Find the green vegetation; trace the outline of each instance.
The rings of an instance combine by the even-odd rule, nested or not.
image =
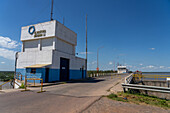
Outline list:
[[[12,71],[0,71],[0,81],[7,81],[14,78],[14,72]]]
[[[96,70],[90,70],[86,72],[88,73],[88,75],[92,74],[103,73],[117,73],[117,71],[109,70],[108,70],[103,71],[101,70],[97,72]],[[132,73],[132,71],[129,71],[129,73]]]
[[[23,82],[19,88],[21,89],[24,89],[25,87],[24,83]]]
[[[128,102],[134,103],[137,104],[147,104],[156,106],[168,109],[170,109],[170,100],[161,99],[154,96],[150,96],[142,94],[133,94],[128,92],[126,93],[121,92],[117,94],[111,94],[107,96],[108,98],[119,101]]]
[[[103,73],[117,73],[117,71],[109,70],[103,71],[101,70],[97,72],[96,70],[89,70],[91,71],[87,71],[88,75],[92,74]]]
[[[118,101],[128,102],[129,101],[121,97],[119,97],[115,94],[111,94],[107,96],[108,98]]]

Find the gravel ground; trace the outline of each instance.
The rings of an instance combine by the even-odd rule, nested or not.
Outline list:
[[[98,101],[96,102],[91,106],[82,112],[85,113],[170,113],[170,109],[168,110],[163,109],[158,107],[147,105],[138,105],[136,104],[123,102],[117,101],[112,100],[107,98],[108,97],[104,97],[102,98]]]

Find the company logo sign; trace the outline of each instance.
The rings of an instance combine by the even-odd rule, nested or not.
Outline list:
[[[35,31],[35,27],[34,26],[30,26],[28,30],[28,31],[32,36]]]
[[[28,30],[29,34],[33,35],[34,33],[34,37],[39,37],[46,36],[46,30],[44,30],[36,31],[34,26],[30,26]]]

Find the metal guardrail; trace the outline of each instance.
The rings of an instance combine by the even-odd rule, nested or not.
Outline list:
[[[133,78],[133,74],[132,72],[129,76],[125,77],[125,84],[130,84]]]
[[[126,84],[122,83],[122,86],[124,89],[125,92],[127,90],[124,88],[134,89],[143,90],[150,91],[159,92],[166,93],[170,93],[170,88],[163,87],[151,86],[142,85],[130,84]]]
[[[3,83],[3,84],[0,85],[0,90],[2,90],[2,86],[10,82],[12,82],[12,79],[8,81]]]

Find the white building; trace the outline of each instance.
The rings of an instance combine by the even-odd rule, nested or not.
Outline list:
[[[117,66],[117,73],[128,73],[128,70],[126,66]]]
[[[55,20],[51,21],[28,26],[22,27],[21,31],[22,51],[18,53],[17,66],[17,67],[16,71],[22,73],[22,75],[32,75],[29,73],[33,73],[43,79],[44,82],[63,81],[69,80],[72,79],[78,79],[85,78],[86,74],[85,65],[85,59],[81,58],[75,56],[75,48],[77,44],[77,34],[62,24]]]

